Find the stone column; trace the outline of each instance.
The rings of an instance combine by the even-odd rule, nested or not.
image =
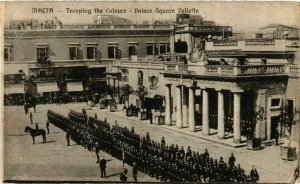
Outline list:
[[[176,126],[180,128],[182,128],[182,89],[181,91],[182,87],[183,86],[177,86],[176,89],[176,97],[177,101],[176,99],[177,106],[176,111],[177,109],[176,114],[177,115],[176,118],[177,118],[176,121]]]
[[[236,92],[234,93],[233,108],[234,109],[233,116],[233,120],[234,128],[233,126],[234,136],[234,140],[233,138],[234,143],[240,143],[241,139],[241,135],[240,114],[241,95],[241,93],[240,92]]]
[[[220,139],[224,139],[225,137],[225,130],[224,113],[224,96],[220,88],[218,91],[218,138]]]
[[[165,114],[165,124],[167,125],[171,125],[172,123],[171,108],[171,86],[167,84],[166,87],[166,100],[165,98],[166,102],[165,100],[166,104],[164,105],[166,105]]]
[[[195,92],[193,88],[191,86],[189,89],[189,110],[188,108],[189,112],[189,130],[193,132],[195,132],[195,105],[194,100]]]
[[[186,127],[189,121],[188,110],[189,112],[188,108],[189,110],[188,103],[188,88],[184,86],[182,86],[182,115],[183,121],[182,123],[184,127]]]
[[[210,131],[209,130],[209,107],[208,92],[207,93],[206,89],[202,89],[202,99],[203,97],[202,104],[202,131],[204,135],[209,135]]]
[[[268,115],[266,120],[261,120],[256,122],[254,137],[255,135],[255,138],[260,138],[263,140],[268,139],[266,140],[270,140],[271,132],[271,119],[270,115]],[[269,110],[267,107],[267,89],[260,89],[256,91],[257,96],[256,103],[257,106],[263,107],[265,113],[268,114],[269,114]],[[266,126],[267,128],[267,134],[265,133],[266,131]],[[270,101],[269,102],[270,104]]]

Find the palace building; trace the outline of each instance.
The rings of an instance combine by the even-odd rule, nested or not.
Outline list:
[[[280,123],[280,115],[283,104],[288,103],[295,115],[294,121],[298,121],[299,99],[299,29],[274,25],[262,28],[260,33],[249,36],[245,39],[242,35],[234,35],[231,26],[220,26],[211,21],[204,21],[202,17],[192,16],[188,14],[179,14],[175,24],[155,24],[127,25],[123,24],[115,25],[111,23],[88,25],[66,25],[56,20],[41,23],[36,21],[28,21],[24,24],[13,24],[5,31],[4,40],[5,94],[12,95],[30,93],[51,97],[59,93],[103,93],[107,85],[118,87],[128,84],[135,90],[142,86],[147,88],[147,98],[155,98],[160,96],[162,100],[160,114],[164,115],[166,125],[176,125],[179,129],[188,127],[190,131],[202,130],[198,133],[210,136],[212,128],[217,132],[218,138],[223,139],[229,135],[233,135],[233,143],[240,143],[242,136],[246,136],[245,125],[256,121],[255,137],[265,140],[272,140],[277,127],[282,136],[285,130]],[[138,98],[131,94],[129,99],[130,103],[136,104]],[[271,27],[273,32],[273,37],[269,34]],[[262,118],[256,118],[258,113]]]

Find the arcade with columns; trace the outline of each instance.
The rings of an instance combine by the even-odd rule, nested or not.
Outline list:
[[[285,96],[286,81],[286,77],[282,76],[268,76],[261,77],[257,76],[247,77],[221,77],[200,75],[172,73],[164,72],[165,84],[165,125],[172,125],[173,121],[176,122],[176,127],[180,128],[184,128],[188,127],[190,131],[194,132],[200,129],[205,136],[211,136],[211,129],[216,129],[218,139],[225,139],[227,135],[233,136],[233,143],[240,143],[242,135],[246,136],[245,131],[246,124],[254,121],[255,106],[263,107],[266,118],[256,122],[254,136],[263,140],[270,140],[272,137],[274,126],[279,126],[278,122],[274,123],[271,116],[278,115],[279,108],[273,107],[271,100],[274,96],[279,98],[281,103]],[[196,113],[201,115],[196,119]]]

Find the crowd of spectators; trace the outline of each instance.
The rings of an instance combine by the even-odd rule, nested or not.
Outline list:
[[[19,106],[23,106],[27,103],[29,98],[34,99],[37,105],[40,104],[52,104],[56,103],[57,105],[75,102],[86,102],[93,97],[89,94],[58,94],[54,96],[30,95],[25,95],[27,97],[23,97],[25,96],[23,95],[4,95],[4,105],[7,106],[13,106],[17,105]]]

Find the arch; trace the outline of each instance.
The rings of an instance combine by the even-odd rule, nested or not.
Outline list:
[[[143,86],[143,72],[142,71],[138,71],[138,86]]]

